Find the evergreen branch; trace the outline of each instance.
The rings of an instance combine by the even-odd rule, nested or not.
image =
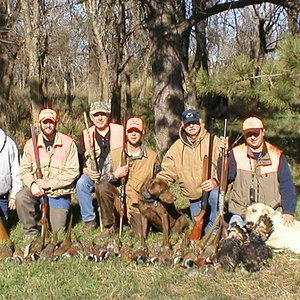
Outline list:
[[[242,82],[248,80],[256,79],[261,78],[266,78],[268,79],[272,77],[277,77],[282,76],[287,74],[285,73],[278,73],[276,74],[265,74],[253,76],[249,76],[245,78],[237,80],[234,81],[234,83]],[[291,75],[289,76],[293,77],[300,77],[300,73]]]

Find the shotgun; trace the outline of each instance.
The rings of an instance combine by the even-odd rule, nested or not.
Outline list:
[[[48,235],[48,227],[49,229],[47,216],[48,214],[48,198],[46,194],[45,194],[40,198],[41,204],[41,210],[42,214],[40,222],[41,224],[41,235],[43,239],[44,240]],[[38,149],[37,144],[37,136],[36,131],[34,125],[31,124],[31,131],[33,146],[34,153],[36,165],[36,178],[38,179],[42,179],[43,175],[41,169],[40,158]]]
[[[88,141],[90,152],[88,157],[90,158],[90,166],[92,171],[95,171],[99,173],[99,168],[97,162],[94,144],[93,143],[90,136],[89,131],[89,126],[86,112],[83,113],[84,117],[85,126],[87,131]],[[103,229],[102,218],[101,210],[99,200],[100,202],[100,197],[98,200],[98,209],[99,219],[100,231],[101,233]],[[96,185],[99,184],[99,180],[96,181],[98,182],[95,182]]]
[[[120,195],[120,220],[119,235],[119,239],[121,239],[123,228],[123,221],[125,213],[126,205],[126,192],[125,190],[126,186],[127,176],[125,176],[121,178]],[[127,165],[127,161],[126,144],[126,120],[124,117],[123,132],[123,148],[121,154],[121,166],[123,166]]]
[[[225,237],[227,236],[227,227],[224,218],[224,202],[225,196],[227,189],[228,168],[228,156],[227,151],[223,147],[222,151],[221,172],[220,180],[219,193],[218,204],[219,202],[219,207],[218,207],[221,218],[220,220],[222,228],[222,236]],[[224,128],[223,135],[226,139],[227,133],[227,119],[224,119]]]
[[[189,236],[189,241],[193,241],[201,239],[202,235],[204,218],[207,210],[208,202],[209,192],[203,191],[201,207],[201,211],[198,215],[194,217],[194,225],[191,232]],[[203,173],[202,182],[203,182],[211,178],[212,153],[213,151],[213,124],[214,120],[215,119],[211,118],[210,123],[210,127],[209,131],[210,133],[209,144],[209,148],[208,155],[205,155],[203,159]]]

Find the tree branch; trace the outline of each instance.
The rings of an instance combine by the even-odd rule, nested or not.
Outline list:
[[[187,20],[180,24],[180,29],[184,31],[188,30],[199,22],[204,20],[211,16],[215,15],[228,10],[243,8],[247,6],[261,4],[266,2],[269,3],[280,6],[287,7],[296,6],[294,7],[299,7],[299,4],[296,3],[296,1],[276,0],[242,0],[238,1],[235,1],[218,4],[216,4],[213,6],[208,8],[202,12],[193,15]]]

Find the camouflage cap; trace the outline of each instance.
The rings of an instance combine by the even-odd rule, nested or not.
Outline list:
[[[110,114],[111,112],[111,106],[110,102],[106,101],[100,101],[92,103],[91,102],[90,109],[90,114],[92,115],[99,112],[108,113]]]

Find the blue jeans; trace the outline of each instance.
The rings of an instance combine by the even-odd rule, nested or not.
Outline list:
[[[0,217],[5,217],[5,219],[8,219],[8,199],[6,198],[0,198]]]
[[[76,187],[76,193],[79,204],[83,222],[88,222],[94,220],[95,220],[95,215],[93,203],[93,198],[92,193],[94,190],[94,181],[92,181],[89,177],[84,174],[83,173],[77,182]]]
[[[215,187],[212,191],[209,192],[208,203],[210,207],[210,213],[209,220],[206,226],[205,227],[205,232],[207,232],[214,222],[217,216],[218,212],[218,201],[219,187]],[[194,217],[200,213],[202,200],[201,199],[191,200],[190,201],[190,211],[192,220],[194,221]]]

